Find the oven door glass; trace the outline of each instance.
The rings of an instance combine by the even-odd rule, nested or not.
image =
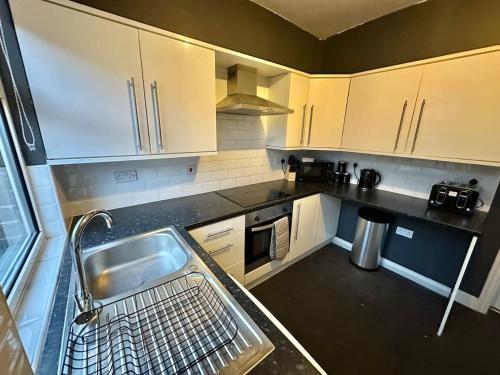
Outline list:
[[[245,235],[245,273],[250,272],[271,261],[269,254],[273,223],[276,219],[247,228]],[[289,232],[291,227],[291,215],[287,215],[289,218]]]

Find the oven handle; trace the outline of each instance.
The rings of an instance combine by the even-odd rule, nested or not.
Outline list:
[[[258,227],[251,228],[251,233],[258,232],[265,230],[270,229],[272,228],[274,224],[272,223],[270,224]]]

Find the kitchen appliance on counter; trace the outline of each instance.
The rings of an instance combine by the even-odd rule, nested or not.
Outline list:
[[[441,181],[443,182],[433,185],[428,201],[428,206],[432,208],[444,210],[468,215],[472,215],[479,200],[482,206],[482,202],[479,197],[479,192],[475,185],[477,185],[477,180],[473,179],[466,184],[455,182]]]
[[[341,161],[337,162],[337,170],[333,173],[333,177],[332,182],[336,184],[343,184],[347,185],[350,183],[351,175],[351,174],[347,172],[347,161]]]
[[[317,160],[319,161],[307,162],[298,162],[297,169],[296,180],[304,182],[324,182],[331,181],[333,177],[334,171],[334,163],[329,161]]]
[[[288,217],[289,233],[290,235],[293,209],[293,202],[287,202],[285,203],[269,207],[249,213],[245,215],[245,273],[248,273],[271,261],[269,254],[271,244],[273,223],[277,220],[286,216]]]
[[[361,190],[365,191],[373,188],[381,182],[381,176],[379,172],[374,169],[361,169],[359,178],[357,177],[356,172],[357,163],[354,163],[354,170],[356,177],[358,180],[358,186]]]

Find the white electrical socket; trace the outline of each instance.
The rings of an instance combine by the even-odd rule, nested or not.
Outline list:
[[[396,230],[396,234],[406,237],[410,239],[412,239],[413,235],[414,232],[412,230],[405,228],[397,226]]]
[[[187,165],[186,167],[186,171],[188,175],[192,175],[196,174],[196,166],[192,165]]]
[[[136,181],[138,180],[137,176],[137,172],[134,168],[129,170],[115,171],[113,172],[114,178],[115,183],[122,183]]]

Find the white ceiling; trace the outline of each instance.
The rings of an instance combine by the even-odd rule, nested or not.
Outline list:
[[[325,39],[328,37],[366,22],[426,0],[250,0],[277,14],[321,39]]]

